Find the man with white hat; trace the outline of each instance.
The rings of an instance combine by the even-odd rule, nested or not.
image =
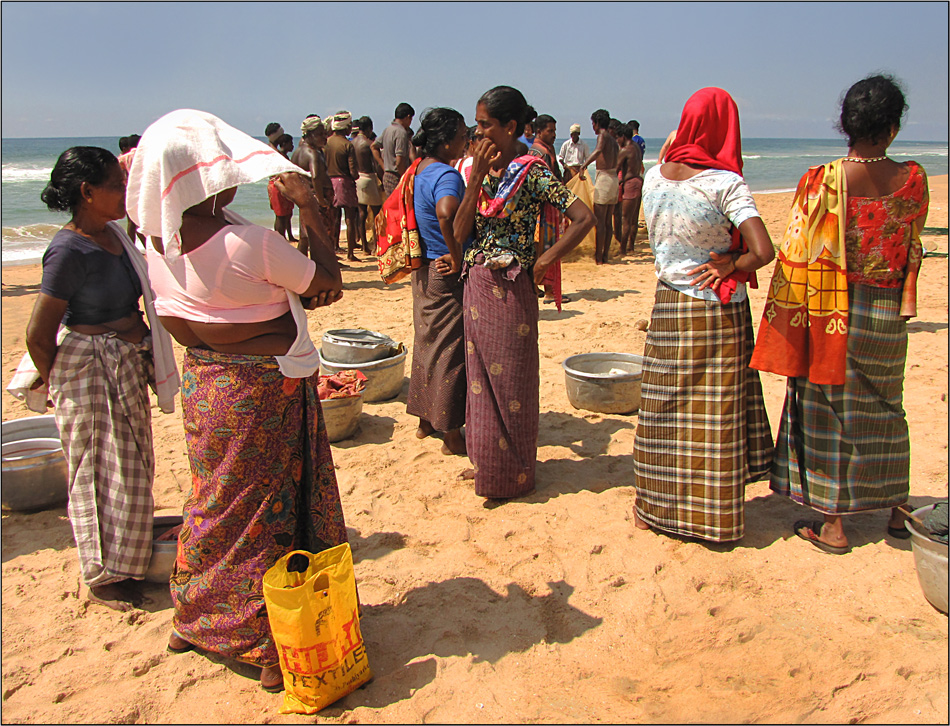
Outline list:
[[[564,168],[564,183],[568,181],[577,174],[590,155],[590,151],[588,145],[580,139],[581,125],[574,123],[570,128],[570,139],[563,143],[557,157]]]

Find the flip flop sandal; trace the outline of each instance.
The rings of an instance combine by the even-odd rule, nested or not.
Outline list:
[[[819,549],[827,553],[839,555],[847,554],[851,549],[850,545],[842,546],[833,546],[819,539],[819,534],[824,523],[818,520],[814,521],[800,520],[793,525],[793,532],[799,537],[809,542]],[[806,530],[811,530],[807,534]]]
[[[906,540],[912,536],[910,532],[903,523],[902,526],[898,527],[887,526],[887,530],[888,534],[898,539]],[[911,515],[914,511],[907,505],[901,505],[896,508],[906,515]],[[910,516],[906,516],[905,523],[910,520]]]
[[[271,693],[278,693],[284,690],[284,684],[282,674],[280,680],[271,684],[266,684],[262,679],[260,682],[261,688],[265,691]],[[262,668],[262,676],[264,670],[267,670]]]
[[[177,632],[173,631],[172,636],[169,640],[167,647],[168,651],[175,654],[180,654],[194,650],[196,646],[182,637]],[[182,645],[172,645],[172,639],[177,639]]]

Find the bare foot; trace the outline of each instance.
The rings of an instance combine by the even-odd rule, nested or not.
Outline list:
[[[464,470],[459,474],[458,479],[460,481],[473,481],[475,478],[475,472],[473,468],[469,468]]]
[[[360,262],[361,260],[357,257],[354,255],[347,255],[347,260],[353,262]]]
[[[416,438],[422,439],[432,435],[435,431],[434,427],[427,420],[419,418],[419,425],[416,432]]]
[[[178,654],[190,651],[194,649],[195,645],[179,635],[174,631],[172,631],[167,644],[167,649],[171,652]]]
[[[634,523],[637,529],[644,530],[650,530],[651,528],[649,524],[640,518],[638,514],[636,509],[634,509]]]
[[[267,691],[272,692],[278,692],[283,690],[283,678],[281,669],[279,665],[265,667],[261,669],[260,682],[262,688]]]
[[[120,612],[127,612],[134,608],[137,596],[127,588],[123,587],[121,582],[103,585],[89,586],[87,598],[90,602],[102,605]]]
[[[441,448],[443,454],[464,456],[468,454],[465,441],[461,434],[460,428],[445,433],[443,444]]]

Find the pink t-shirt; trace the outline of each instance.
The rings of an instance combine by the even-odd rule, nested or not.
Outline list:
[[[308,290],[317,266],[277,233],[257,225],[232,225],[223,229],[198,248],[182,255],[171,265],[149,244],[147,250],[149,277],[156,296],[155,308],[159,315],[207,323],[247,323],[271,320],[284,314],[290,309],[285,290],[300,294]]]

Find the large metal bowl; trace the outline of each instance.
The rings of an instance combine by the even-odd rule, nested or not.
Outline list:
[[[160,583],[168,583],[173,571],[177,555],[177,538],[170,540],[159,541],[157,538],[174,527],[182,524],[184,518],[180,515],[164,515],[154,517],[153,529],[152,553],[144,579],[149,582]]]
[[[948,613],[948,545],[932,540],[919,530],[913,520],[906,520],[905,525],[910,533],[918,580],[925,597],[935,608],[944,613]],[[914,510],[913,514],[920,519],[932,509],[933,504]]]
[[[367,379],[362,399],[368,403],[388,400],[397,396],[403,384],[407,350],[403,349],[395,355],[383,359],[360,364],[350,364],[327,361],[320,351],[320,370],[322,374],[332,375],[347,370],[357,370],[363,373]]]
[[[15,511],[37,511],[62,506],[68,501],[68,468],[59,438],[44,437],[11,441],[2,444],[2,480],[0,484],[0,507]]]
[[[565,373],[568,398],[572,406],[578,409],[611,414],[626,414],[639,411],[643,357],[625,353],[610,352],[573,355],[561,363]]]
[[[326,331],[322,339],[321,353],[324,359],[330,362],[345,364],[359,364],[388,358],[393,355],[396,344],[391,338],[380,333],[363,329],[338,329]]]
[[[361,393],[360,395],[322,400],[320,403],[328,436],[330,442],[337,442],[353,436],[359,425],[359,420],[362,410],[363,397]]]
[[[54,414],[35,416],[1,422],[0,427],[1,432],[0,437],[0,443],[7,443],[26,439],[43,438],[58,438],[59,434]]]

